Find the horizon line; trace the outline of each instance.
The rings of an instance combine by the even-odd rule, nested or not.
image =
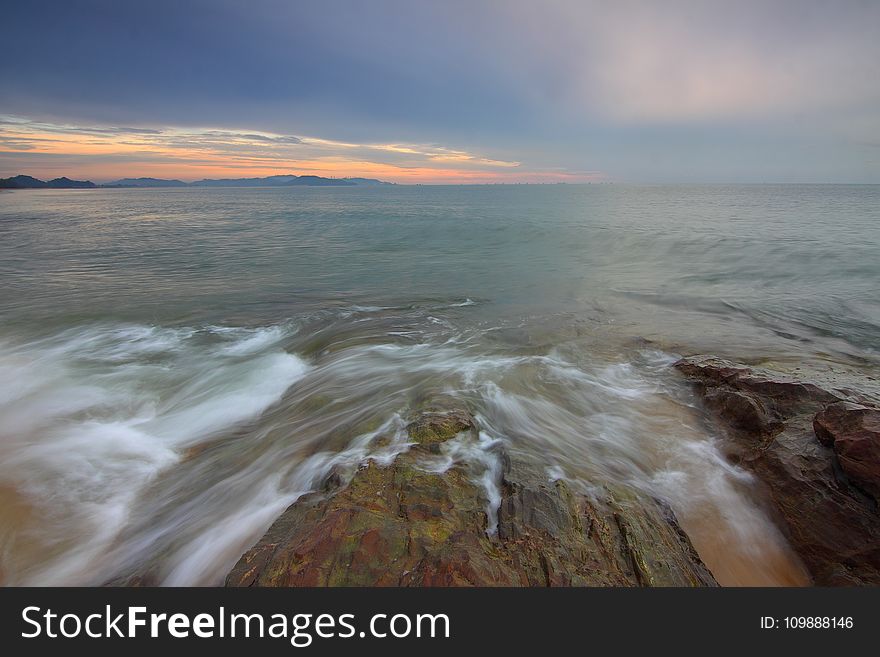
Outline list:
[[[65,175],[54,178],[42,178],[29,174],[18,173],[5,176],[0,173],[0,180],[9,179],[24,176],[45,182],[65,178],[74,182],[84,182],[91,183],[102,189],[169,189],[169,187],[130,186],[126,187],[113,187],[113,183],[123,180],[153,180],[167,182],[179,182],[188,186],[201,181],[242,180],[256,180],[287,176],[299,178],[316,178],[326,180],[352,180],[361,179],[378,181],[384,185],[413,187],[418,186],[553,186],[561,185],[576,186],[601,185],[636,186],[715,186],[728,185],[732,186],[815,185],[829,185],[880,186],[880,182],[830,181],[732,181],[728,180],[706,181],[690,181],[686,180],[670,181],[626,180],[570,181],[463,182],[395,182],[364,176],[321,176],[314,174],[281,173],[264,176],[245,176],[221,178],[197,178],[188,180],[184,178],[159,178],[151,176],[125,176],[121,178],[104,180],[93,180]],[[285,187],[276,185],[252,185],[244,186],[228,185],[229,188],[262,188]],[[0,188],[0,191],[45,190],[48,188]],[[56,188],[55,191],[70,191],[72,188]],[[93,188],[73,188],[80,191],[86,191]]]

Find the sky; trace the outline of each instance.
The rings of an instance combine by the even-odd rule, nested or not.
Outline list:
[[[874,0],[693,2],[460,0],[428,1],[157,0],[125,1],[44,0],[38,4],[3,0],[0,39],[0,177],[24,173],[43,178],[64,176],[101,182],[135,176],[183,179],[299,174],[371,177],[401,183],[609,182],[831,182],[880,183],[880,3]]]

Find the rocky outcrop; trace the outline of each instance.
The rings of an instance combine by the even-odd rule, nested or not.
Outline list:
[[[880,585],[880,516],[877,501],[880,484],[880,444],[878,434],[880,413],[874,399],[841,388],[822,386],[775,372],[753,368],[710,357],[690,357],[676,362],[676,368],[693,381],[707,408],[710,420],[725,438],[730,458],[754,473],[762,483],[769,510],[818,585]]]
[[[842,470],[849,482],[873,497],[876,502],[880,497],[880,410],[848,402],[838,402],[828,406],[814,417],[813,427],[817,437],[821,443],[833,449]]]
[[[691,586],[716,584],[668,508],[653,499],[631,491],[607,487],[596,499],[580,494],[563,481],[551,481],[543,471],[499,447],[489,448],[496,467],[455,460],[448,468],[437,468],[438,459],[455,451],[454,447],[479,440],[475,421],[465,409],[447,408],[423,412],[407,428],[412,445],[386,467],[372,460],[363,465],[346,484],[331,476],[326,490],[305,495],[287,509],[255,546],[245,553],[227,577],[228,586],[557,586],[654,585]]]

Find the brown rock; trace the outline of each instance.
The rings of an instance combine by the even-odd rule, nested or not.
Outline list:
[[[342,585],[441,586],[712,585],[716,584],[668,509],[652,499],[630,491],[609,489],[602,500],[587,499],[560,481],[550,482],[543,472],[503,453],[497,533],[489,525],[487,493],[468,464],[459,464],[440,474],[425,470],[424,459],[462,431],[475,431],[474,419],[462,408],[426,411],[409,426],[410,436],[417,444],[385,468],[372,461],[360,468],[348,484],[334,492],[322,491],[305,496],[289,507],[252,549],[245,553],[227,577],[228,586],[331,586]]]
[[[725,388],[716,388],[706,391],[703,402],[728,424],[738,430],[750,432],[762,436],[770,435],[782,428],[782,423],[772,417],[766,406],[757,398],[739,391]]]
[[[728,440],[728,449],[731,459],[753,472],[762,483],[769,510],[818,585],[843,585],[880,584],[880,521],[876,502],[850,483],[870,481],[875,470],[864,466],[877,454],[868,448],[876,445],[876,435],[870,440],[860,428],[872,427],[869,412],[859,418],[835,411],[845,394],[779,374],[753,369],[716,358],[694,357],[680,360],[675,367],[693,381],[699,394],[705,399],[710,421]],[[841,450],[855,448],[849,467],[855,474],[849,475],[838,452],[827,447],[837,435],[851,438],[841,444]],[[814,416],[819,423],[814,434]]]
[[[702,586],[716,583],[703,564],[669,508],[639,493],[619,487],[606,489],[600,499],[589,499],[576,493],[563,481],[552,482],[534,466],[505,455],[502,502],[499,511],[498,536],[501,544],[514,558],[524,584],[557,586],[582,585]]]
[[[423,413],[406,428],[411,439],[416,442],[422,444],[440,443],[455,437],[458,433],[475,428],[474,419],[467,411],[460,409],[453,409],[441,411],[428,411]]]
[[[848,402],[840,402],[830,405],[816,415],[813,421],[813,425],[817,438],[825,445],[833,448],[841,468],[850,482],[869,494],[876,500],[880,499],[880,410]]]

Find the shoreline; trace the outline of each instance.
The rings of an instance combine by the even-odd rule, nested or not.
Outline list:
[[[226,576],[226,586],[580,586],[713,586],[717,583],[668,505],[609,482],[594,482],[602,493],[589,498],[572,490],[563,480],[551,480],[504,448],[497,450],[501,469],[496,499],[497,530],[493,531],[491,513],[480,509],[487,495],[459,463],[440,473],[430,471],[430,456],[448,452],[451,443],[479,435],[476,421],[465,408],[432,406],[415,416],[407,429],[413,446],[388,464],[363,463],[346,482],[332,472],[319,492],[308,494],[292,504]],[[785,374],[704,356],[682,358],[672,366],[690,381],[706,409],[709,428],[723,437],[726,457],[758,478],[755,502],[765,508],[796,554],[804,585],[835,586],[880,584],[880,517],[877,512],[877,494],[880,490],[880,407],[876,397],[823,381],[823,386]]]
[[[775,360],[767,355],[737,362],[713,356],[683,356],[687,349],[644,338],[622,337],[605,356],[627,354],[584,369],[575,357],[545,356],[542,330],[519,339],[541,345],[532,356],[517,355],[517,361],[567,368],[559,382],[592,381],[568,401],[581,410],[574,437],[558,432],[541,406],[534,406],[504,431],[477,395],[443,393],[444,386],[428,385],[421,394],[396,401],[406,386],[383,402],[400,423],[372,421],[350,426],[342,424],[333,444],[321,443],[301,453],[282,449],[278,455],[314,461],[313,478],[261,508],[250,502],[235,524],[255,523],[255,529],[227,551],[224,561],[201,573],[201,585],[276,586],[750,586],[859,585],[880,582],[871,544],[880,544],[876,496],[852,481],[833,445],[851,441],[850,417],[880,409],[880,386],[871,369],[841,362]],[[290,388],[264,411],[273,414],[285,408],[308,424],[331,402],[323,387],[352,355],[338,355],[335,336],[294,346],[277,333],[236,336],[249,350],[271,338],[282,358],[302,353],[304,370],[323,372],[305,388]],[[168,555],[183,534],[179,526],[163,543],[124,563],[96,569],[95,584],[154,586],[169,585]],[[185,488],[194,474],[216,469],[218,448],[236,451],[235,444],[207,441],[185,448],[178,457],[180,469],[165,471],[139,491],[135,508],[170,486]],[[204,527],[203,536],[189,534],[188,554],[202,554],[239,529],[195,506],[190,510]],[[603,429],[591,419],[607,412],[646,419],[635,432],[611,430],[607,437],[587,437]],[[825,433],[820,441],[814,422],[834,404],[851,404]],[[585,464],[583,471],[558,467],[547,448],[566,453]],[[456,360],[442,363],[444,372],[473,366],[474,353],[455,353]],[[588,354],[600,334],[568,336]],[[278,445],[293,445],[299,433],[289,425],[277,435]],[[639,358],[644,378],[616,378]],[[224,332],[223,354],[241,354],[241,346]],[[509,394],[529,395],[524,379],[506,387]],[[620,457],[633,459],[634,471],[613,470]],[[711,451],[714,457],[688,460],[692,449]],[[252,491],[241,487],[235,504],[245,504]],[[396,379],[408,369],[397,361],[389,375]],[[564,415],[566,398],[547,398]],[[360,407],[375,412],[381,396]],[[272,472],[299,466],[282,460]],[[637,483],[631,476],[640,472],[647,478]],[[810,491],[824,491],[811,502]]]

